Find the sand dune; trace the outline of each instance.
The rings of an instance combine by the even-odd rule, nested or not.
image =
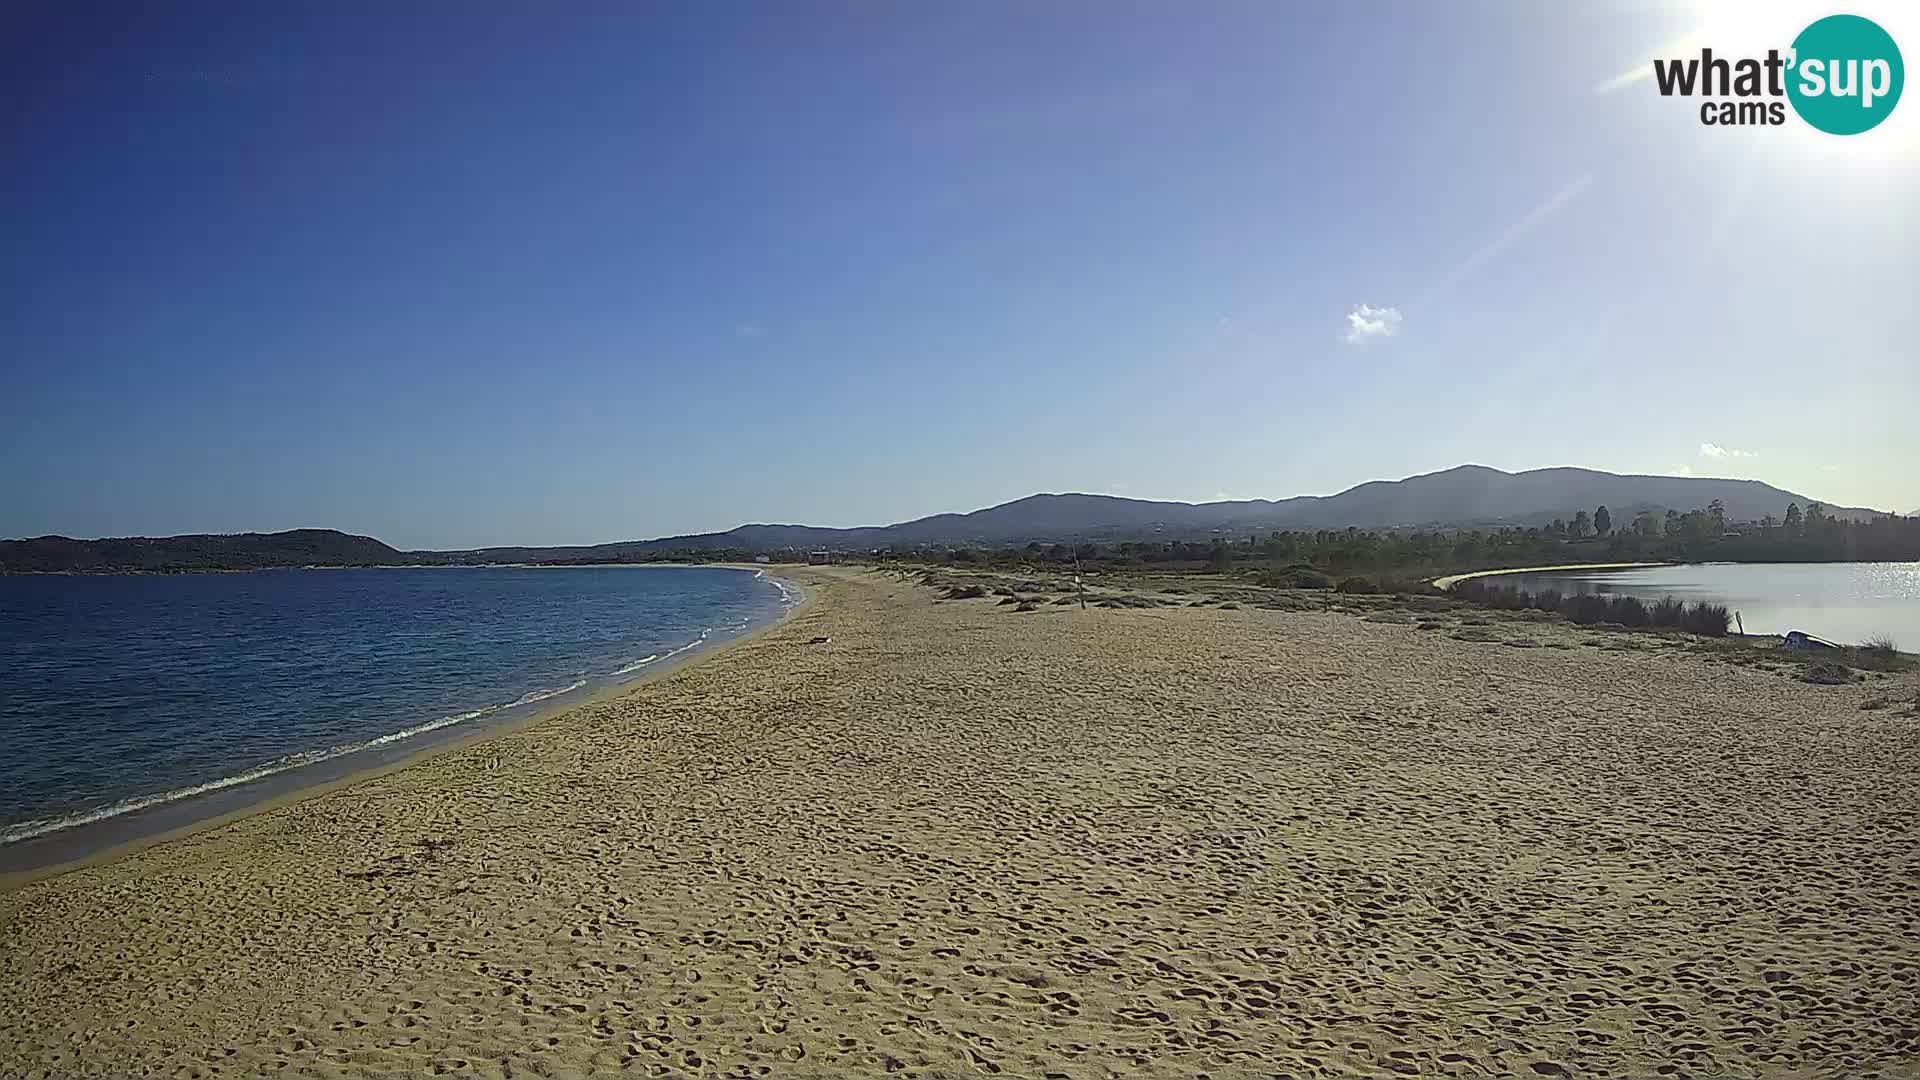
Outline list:
[[[1666,653],[1500,649],[1338,615],[1203,609],[1014,611],[980,601],[935,603],[928,592],[871,572],[805,571],[819,600],[784,626],[631,695],[206,833],[0,896],[0,1075],[360,1076],[398,1074],[728,1076],[1853,1076],[1920,1072],[1920,720],[1899,710],[1861,711],[1866,688],[1817,686]]]

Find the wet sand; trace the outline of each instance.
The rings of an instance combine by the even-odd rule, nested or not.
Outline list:
[[[381,1076],[398,1074],[724,1076],[1892,1076],[1920,1072],[1920,719],[1904,706],[1862,710],[1872,698],[1912,699],[1916,680],[1827,688],[1669,652],[1509,649],[1340,615],[1262,610],[1013,608],[954,601],[874,572],[805,570],[816,601],[783,625],[629,694],[243,820],[0,895],[0,1075]]]

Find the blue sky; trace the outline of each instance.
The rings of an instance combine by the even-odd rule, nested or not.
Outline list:
[[[1791,9],[1765,25],[1749,6],[1355,4],[723,5],[403,5],[389,15],[341,17],[321,5],[52,5],[0,15],[0,223],[0,535],[114,535],[333,526],[412,546],[588,542],[725,528],[748,520],[871,525],[1063,489],[1194,500],[1313,493],[1470,462],[1756,477],[1836,503],[1920,509],[1920,315],[1920,100],[1852,139],[1788,127],[1715,130],[1632,74],[1680,34],[1785,45],[1822,7]],[[1920,21],[1902,4],[1862,4],[1909,52],[1920,57]]]

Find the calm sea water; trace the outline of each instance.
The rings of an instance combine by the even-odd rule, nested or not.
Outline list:
[[[1501,575],[1497,582],[1526,589],[1556,588],[1564,593],[1603,592],[1635,596],[1652,602],[1669,595],[1690,602],[1700,600],[1722,603],[1741,614],[1747,633],[1779,634],[1796,629],[1848,645],[1883,636],[1891,636],[1903,651],[1920,651],[1920,562],[1901,563],[1697,564],[1626,570]]]
[[[762,574],[717,568],[583,567],[324,570],[166,576],[0,576],[0,846],[0,853],[113,822],[124,839],[125,819],[166,811],[164,828],[179,824],[190,803],[223,795],[213,812],[229,810],[243,788],[286,783],[303,772],[349,773],[358,759],[389,758],[645,674],[704,643],[731,636],[776,615],[791,598],[789,587]]]

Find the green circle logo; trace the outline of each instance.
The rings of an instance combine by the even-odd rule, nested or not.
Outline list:
[[[1844,14],[1823,18],[1806,27],[1793,42],[1792,72],[1786,92],[1794,109],[1807,123],[1824,132],[1839,135],[1861,134],[1881,123],[1897,104],[1904,84],[1904,70],[1900,52],[1891,37],[1877,23],[1856,15]]]

